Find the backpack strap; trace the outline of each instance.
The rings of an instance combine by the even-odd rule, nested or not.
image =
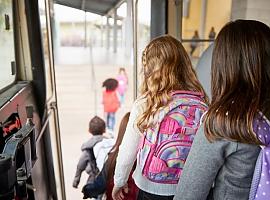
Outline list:
[[[93,149],[96,144],[100,142],[105,138],[102,137],[100,137],[94,141],[92,145],[87,151],[89,154],[90,162],[95,162],[95,167],[97,167],[96,162],[96,157],[95,157]]]
[[[249,198],[249,200],[255,200],[253,199],[260,200],[266,200],[270,199],[270,195],[269,191],[270,187],[270,178],[269,174],[270,156],[269,158],[270,152],[270,146],[268,146],[263,148],[262,148],[258,157],[255,168],[252,181]]]
[[[249,196],[249,200],[265,200],[270,199],[270,191],[269,193],[270,185],[270,123],[266,117],[260,112],[255,118],[253,124],[253,129],[259,139],[266,146],[261,146],[261,150],[256,162],[250,192]]]

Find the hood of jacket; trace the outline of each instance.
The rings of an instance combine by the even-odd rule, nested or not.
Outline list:
[[[93,136],[86,142],[82,144],[81,149],[82,151],[90,149],[94,147],[96,143],[97,143],[103,140],[104,138],[104,136],[102,135],[95,135]]]

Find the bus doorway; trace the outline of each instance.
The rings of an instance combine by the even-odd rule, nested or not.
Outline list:
[[[81,190],[85,183],[88,177],[84,172],[77,190],[71,186],[75,175],[77,164],[81,154],[81,145],[91,137],[88,131],[88,125],[91,118],[97,115],[105,120],[104,116],[102,100],[102,94],[103,90],[102,85],[103,81],[108,78],[116,78],[119,68],[124,68],[128,77],[128,86],[124,101],[120,108],[116,113],[116,125],[113,134],[115,138],[117,135],[118,125],[123,115],[130,110],[133,99],[133,69],[131,55],[127,55],[125,51],[124,36],[124,16],[120,17],[122,10],[127,8],[119,6],[118,10],[119,16],[117,22],[117,50],[115,51],[113,44],[114,43],[113,26],[114,20],[108,16],[109,26],[106,33],[107,18],[101,16],[92,14],[69,7],[54,4],[54,18],[55,28],[53,32],[54,42],[55,74],[61,136],[61,141],[65,182],[66,196],[66,200],[82,199],[82,195]],[[109,31],[109,37],[105,36]]]

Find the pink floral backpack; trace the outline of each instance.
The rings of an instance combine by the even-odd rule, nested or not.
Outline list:
[[[154,182],[169,184],[177,184],[190,149],[195,135],[200,124],[200,121],[203,114],[207,109],[207,105],[204,103],[203,96],[201,93],[186,91],[177,91],[173,93],[173,100],[157,114],[157,121],[154,126],[148,129],[144,134],[139,145],[137,157],[142,174],[150,180]]]

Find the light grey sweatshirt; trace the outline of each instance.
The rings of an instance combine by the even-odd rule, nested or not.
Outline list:
[[[260,147],[226,140],[221,140],[210,143],[205,136],[203,126],[201,126],[197,133],[179,181],[174,200],[203,200],[207,199],[212,200],[247,200],[249,196],[249,192],[257,157],[260,151]],[[214,187],[212,187],[214,183]]]
[[[124,135],[122,143],[120,146],[116,164],[114,179],[114,183],[116,187],[121,187],[126,184],[130,173],[137,156],[137,149],[142,135],[136,125],[136,121],[137,117],[143,113],[145,101],[144,99],[139,99],[134,102],[130,115],[125,134]],[[142,175],[141,170],[137,162],[136,168],[133,174],[133,178],[137,186],[142,190],[152,194],[168,196],[175,194],[177,184],[163,184],[152,182]]]

